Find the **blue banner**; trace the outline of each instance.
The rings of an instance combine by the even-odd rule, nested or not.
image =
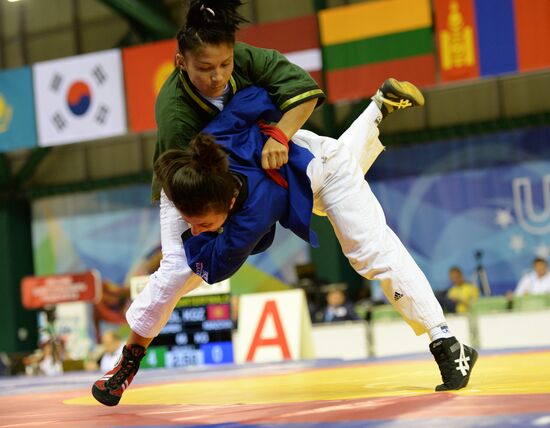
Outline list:
[[[86,192],[40,199],[33,201],[33,242],[35,269],[36,275],[44,275],[97,269],[105,281],[118,286],[128,285],[130,276],[153,273],[160,260],[160,236],[159,207],[150,204],[150,185],[138,185],[129,187],[93,192]],[[309,262],[308,245],[285,228],[278,227],[275,240],[269,251],[249,257],[246,284],[267,284],[273,285],[273,281],[289,284],[296,281],[294,264]]]
[[[6,152],[24,148],[29,148],[36,147],[37,143],[33,96],[31,70],[30,66],[21,68],[0,72],[0,152]]]
[[[372,188],[384,208],[388,223],[400,237],[431,282],[433,288],[438,290],[449,287],[448,271],[450,267],[456,265],[463,269],[466,277],[475,276],[477,262],[475,256],[479,251],[494,294],[501,294],[514,289],[522,274],[531,269],[533,259],[537,257],[550,258],[550,159],[537,161],[495,167],[407,177],[373,183]]]
[[[495,133],[487,133],[476,136],[449,139],[413,145],[406,145],[398,147],[389,146],[387,150],[378,158],[367,176],[369,182],[380,180],[393,179],[406,176],[415,176],[429,174],[446,173],[468,169],[476,169],[496,167],[540,160],[545,158],[550,160],[550,126],[541,126],[534,128],[525,128]]]

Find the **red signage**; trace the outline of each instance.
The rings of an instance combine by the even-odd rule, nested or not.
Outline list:
[[[34,276],[22,278],[21,287],[22,305],[27,309],[38,309],[47,306],[62,303],[85,301],[97,303],[101,297],[101,281],[99,273],[95,270],[82,273],[71,273],[59,275],[45,276]]]

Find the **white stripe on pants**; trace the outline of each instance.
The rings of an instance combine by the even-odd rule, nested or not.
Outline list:
[[[328,215],[344,253],[355,270],[365,278],[381,280],[383,290],[388,300],[401,314],[418,336],[445,322],[443,312],[427,279],[399,239],[386,223],[385,217],[381,206],[364,178],[365,155],[360,153],[359,147],[369,148],[376,144],[378,133],[375,120],[370,120],[377,115],[363,114],[363,120],[356,120],[352,126],[353,130],[344,134],[338,141],[301,130],[292,138],[295,143],[310,150],[315,157],[308,167],[308,175],[311,179],[314,196],[314,212]],[[395,301],[394,295],[396,291],[403,295]],[[368,109],[377,109],[372,102]]]
[[[181,235],[188,227],[171,201],[161,191],[160,208],[161,242],[163,256],[159,269],[150,276],[148,283],[144,289],[132,303],[126,313],[126,318],[132,331],[146,338],[152,338],[158,335],[167,322],[175,306],[181,297],[202,283],[202,279],[193,273],[188,266],[182,242]]]

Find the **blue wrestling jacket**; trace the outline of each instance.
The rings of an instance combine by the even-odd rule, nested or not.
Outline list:
[[[307,167],[313,156],[310,151],[294,144],[290,144],[288,163],[279,170],[288,183],[288,191],[274,182],[261,167],[261,154],[264,144],[268,137],[260,132],[257,120],[278,121],[282,114],[274,107],[265,89],[252,86],[238,92],[219,114],[211,121],[204,131],[214,136],[217,142],[225,148],[229,155],[230,170],[242,181],[243,185],[234,207],[223,226],[223,233],[206,232],[194,237],[188,231],[182,235],[186,255],[190,268],[207,282],[212,284],[231,277],[242,265],[250,255],[265,251],[273,242],[277,222],[291,230],[302,239],[314,246],[318,246],[315,234],[310,228],[313,200],[310,181],[306,174]]]

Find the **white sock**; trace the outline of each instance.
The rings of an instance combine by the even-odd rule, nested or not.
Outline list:
[[[431,342],[435,341],[439,339],[448,338],[453,336],[448,327],[447,324],[441,324],[437,326],[432,328],[428,331],[428,333]]]
[[[367,107],[365,114],[366,115],[368,120],[371,121],[377,125],[380,123],[383,117],[382,113],[380,109],[380,105],[379,107],[376,102],[371,102]]]
[[[371,97],[371,99],[375,105],[376,104],[379,109],[383,108],[382,107],[383,102],[381,98],[382,96],[382,94],[380,90],[376,90],[378,91]]]

